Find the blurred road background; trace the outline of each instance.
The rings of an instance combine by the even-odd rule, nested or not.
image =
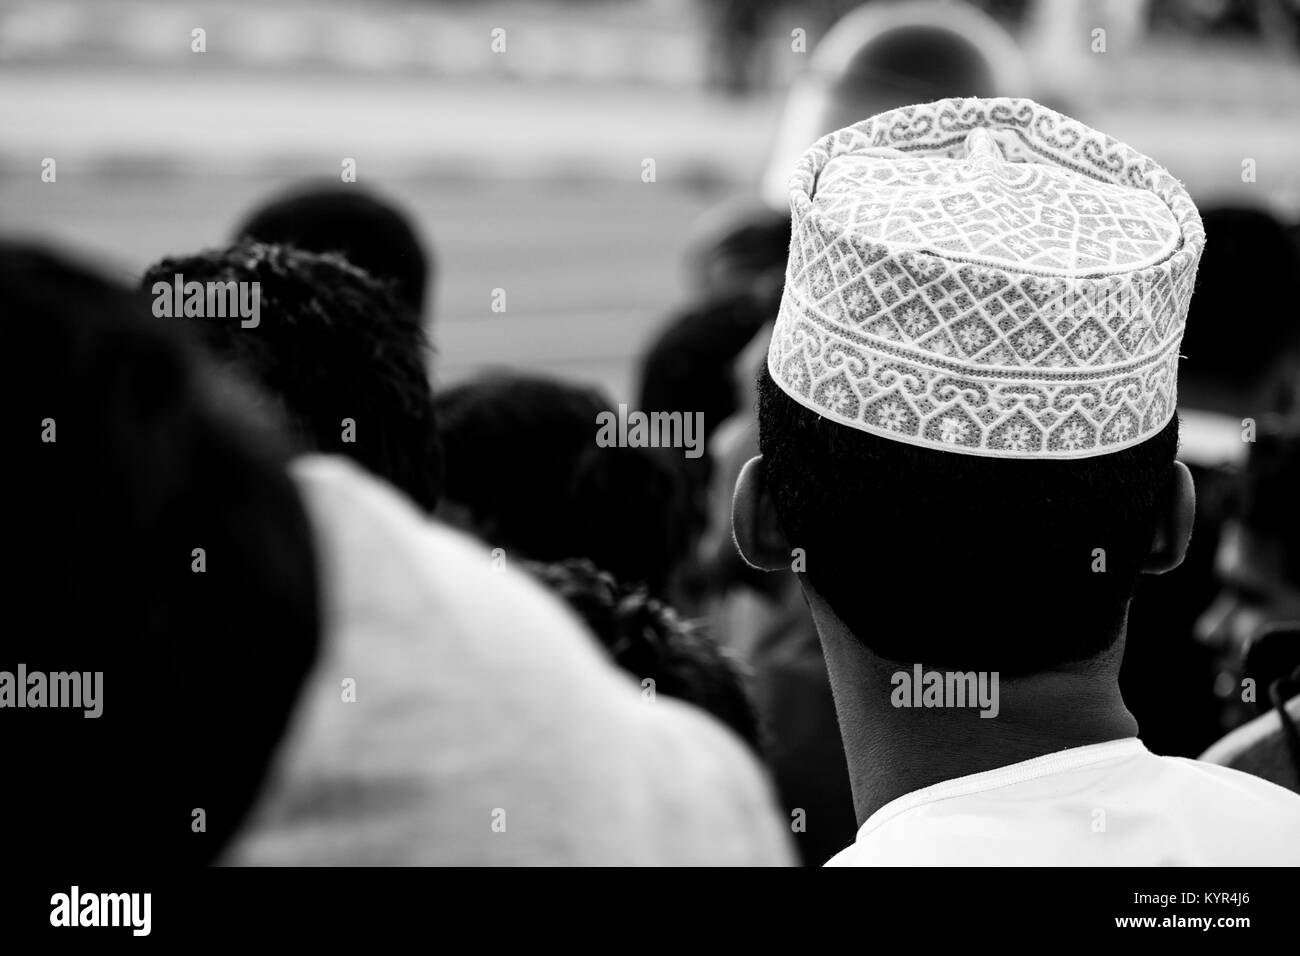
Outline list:
[[[297,179],[338,177],[343,156],[356,159],[358,182],[402,202],[418,219],[438,258],[431,331],[439,351],[435,377],[446,384],[494,363],[551,371],[604,386],[621,400],[632,394],[632,360],[684,291],[680,258],[685,235],[701,213],[729,198],[751,195],[768,155],[785,91],[807,62],[791,34],[803,30],[808,51],[848,3],[753,3],[753,7],[702,0],[471,2],[256,0],[0,0],[0,232],[48,239],[130,277],[162,255],[219,243],[254,203]],[[1300,53],[1293,0],[1199,0],[1189,3],[1008,0],[981,4],[1005,21],[1030,58],[1036,89],[1051,92],[1049,102],[1157,157],[1202,200],[1233,197],[1273,208],[1291,223],[1300,218]],[[1107,24],[1107,50],[1092,51],[1094,25]],[[57,182],[41,182],[41,161],[57,160]],[[192,52],[191,30],[206,30],[206,53]],[[491,312],[492,293],[506,289],[507,312]],[[641,181],[645,158],[655,159],[655,183]],[[1244,159],[1255,160],[1255,180],[1242,182]],[[496,29],[504,30],[505,50],[491,50]]]

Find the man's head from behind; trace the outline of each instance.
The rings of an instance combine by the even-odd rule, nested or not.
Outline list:
[[[203,315],[171,320],[193,323],[210,350],[285,406],[301,450],[347,455],[398,488],[427,511],[436,505],[442,478],[442,456],[436,428],[432,389],[426,367],[428,344],[421,329],[405,317],[389,288],[337,256],[246,240],[228,247],[162,260],[145,272],[143,287],[165,297],[181,275],[183,282],[259,284],[260,315],[255,326],[247,327],[237,318]]]
[[[0,385],[8,463],[4,471],[9,622],[0,636],[0,672],[28,674],[25,709],[4,709],[6,759],[22,771],[23,785],[9,793],[9,849],[19,860],[203,862],[214,858],[251,804],[317,647],[316,564],[307,519],[284,467],[286,453],[248,417],[241,390],[215,376],[179,332],[148,316],[147,301],[43,252],[0,245],[0,349],[13,360]],[[103,675],[80,682],[81,707],[54,709],[54,675]],[[98,716],[86,719],[87,692],[95,694]]]
[[[998,671],[1009,677],[1081,661],[1105,652],[1120,635],[1138,572],[1163,570],[1179,561],[1190,521],[1190,478],[1176,461],[1177,423],[1173,420],[1148,441],[1111,455],[1067,461],[1009,461],[922,448],[844,427],[792,400],[764,369],[759,382],[760,459],[750,463],[741,479],[736,506],[736,533],[747,559],[763,568],[789,567],[802,556],[804,588],[816,594],[857,640],[882,659],[954,669]]]
[[[399,301],[417,321],[424,315],[427,286],[431,283],[432,257],[426,250],[409,218],[398,208],[353,185],[327,184],[300,186],[278,196],[257,208],[235,232],[236,238],[249,238],[271,244],[288,245],[317,253],[336,252],[377,279],[393,283]]]
[[[1174,412],[1179,341],[1204,235],[1195,208],[1179,183],[1147,156],[1028,100],[948,100],[891,111],[826,137],[808,151],[790,179],[793,233],[785,292],[759,387],[760,451],[737,482],[736,537],[753,565],[801,570],[806,593],[860,643],[885,660],[1024,675],[1106,655],[1112,674],[1137,574],[1171,568],[1182,559],[1194,510],[1190,474],[1174,458],[1179,437]]]

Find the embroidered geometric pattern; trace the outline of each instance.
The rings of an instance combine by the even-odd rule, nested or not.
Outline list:
[[[1178,351],[1204,237],[1199,215],[1182,186],[1154,161],[1123,144],[1030,100],[945,100],[884,113],[823,138],[806,153],[791,179],[792,235],[785,288],[767,360],[774,379],[793,399],[838,422],[899,441],[970,454],[1017,458],[1078,458],[1104,454],[1141,442],[1163,428],[1175,411]]]

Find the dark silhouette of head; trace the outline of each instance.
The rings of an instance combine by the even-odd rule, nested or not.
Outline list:
[[[791,239],[791,221],[788,208],[774,209],[758,201],[743,201],[722,206],[705,213],[691,228],[686,238],[683,260],[689,282],[695,294],[704,297],[723,296],[728,293],[747,292],[772,305],[773,315],[777,307]]]
[[[739,410],[737,389],[732,374],[735,361],[757,334],[775,317],[780,287],[764,298],[742,289],[716,294],[691,303],[674,313],[641,360],[639,408],[648,411],[703,412],[706,441],[724,420]],[[693,460],[705,468],[708,456]]]
[[[290,245],[312,252],[336,252],[377,279],[394,283],[397,298],[417,320],[424,315],[428,287],[433,284],[433,257],[426,248],[410,218],[395,205],[377,197],[355,185],[325,183],[301,185],[275,197],[253,211],[235,233],[236,238],[249,237],[266,243]]]
[[[0,633],[0,671],[57,674],[101,673],[98,717],[87,719],[81,709],[4,709],[6,759],[22,771],[8,787],[6,854],[18,867],[28,863],[204,863],[214,859],[250,807],[314,656],[318,639],[317,590],[310,530],[275,432],[261,429],[237,384],[222,379],[178,328],[150,316],[147,300],[49,254],[25,247],[0,244],[0,347],[12,364],[0,381],[5,446],[11,457],[3,473],[10,623]]]
[[[906,2],[862,3],[837,20],[812,51],[806,71],[797,78],[789,94],[762,185],[763,200],[773,208],[788,212],[787,180],[802,152],[824,135],[890,109],[952,97],[1026,96],[1032,92],[1029,65],[1011,34],[990,14],[967,3],[910,0]]]
[[[145,272],[143,288],[163,293],[179,274],[186,281],[260,283],[260,318],[253,328],[238,319],[208,315],[172,320],[192,324],[209,349],[282,403],[292,422],[299,450],[346,455],[398,488],[426,510],[432,510],[438,499],[442,466],[431,387],[426,366],[428,343],[419,326],[407,320],[390,289],[340,257],[246,240],[230,246],[163,260]]]
[[[678,473],[657,454],[660,449],[598,446],[598,416],[614,407],[599,391],[522,374],[499,373],[440,392],[437,403],[447,462],[445,502],[438,515],[480,536],[488,544],[541,562],[585,557],[623,582],[647,585],[654,594],[663,594],[688,546],[685,493]]]

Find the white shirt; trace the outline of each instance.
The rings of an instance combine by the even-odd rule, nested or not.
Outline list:
[[[564,605],[526,576],[511,569],[497,570],[487,548],[418,514],[404,498],[343,459],[307,457],[292,468],[313,526],[321,572],[325,625],[318,661],[303,690],[271,776],[249,822],[222,862],[253,865],[788,864],[793,844],[762,769],[738,737],[702,711],[660,695],[649,703],[635,680],[616,668]]]
[[[978,774],[955,778],[899,797],[874,812],[860,828],[856,842],[828,861],[829,866],[982,865],[1060,865],[1101,866],[1300,865],[1300,797],[1263,779],[1194,760],[1152,755],[1136,737],[1057,752]]]

